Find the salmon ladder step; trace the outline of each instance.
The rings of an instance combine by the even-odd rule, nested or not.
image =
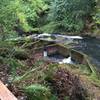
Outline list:
[[[0,100],[18,100],[8,89],[0,80]]]

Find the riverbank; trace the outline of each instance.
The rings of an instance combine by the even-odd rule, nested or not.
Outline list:
[[[44,48],[44,44],[47,45],[46,41],[44,42],[40,42],[38,41],[36,42],[31,39],[32,40],[25,38],[17,40],[15,38],[13,42],[15,44],[11,45],[12,43],[12,39],[4,42],[2,41],[2,52],[0,52],[1,57],[0,58],[0,77],[1,79],[4,83],[17,98],[19,98],[19,100],[25,100],[28,98],[32,98],[32,97],[36,98],[38,97],[40,98],[37,100],[41,100],[41,99],[41,97],[46,98],[46,100],[53,100],[51,99],[48,97],[53,97],[55,98],[54,100],[59,100],[57,99],[63,97],[63,98],[67,97],[68,98],[73,98],[74,96],[74,99],[68,99],[71,100],[79,100],[83,98],[85,98],[85,99],[82,100],[87,100],[86,98],[88,98],[88,100],[94,99],[95,99],[99,98],[99,94],[98,94],[100,86],[100,83],[98,71],[93,68],[92,71],[84,64],[79,64],[79,66],[72,65],[68,64],[63,64],[53,63],[50,61],[44,61],[43,59],[39,59],[41,58],[41,54],[39,55],[40,54],[35,55],[35,51],[36,52],[42,48],[43,49]],[[42,92],[45,93],[45,97],[42,93],[38,90],[44,91]],[[90,91],[93,89],[95,89],[94,91]],[[38,94],[39,93],[41,96],[40,97]],[[6,50],[5,53],[3,50]],[[32,95],[36,93],[36,95]],[[66,53],[67,51],[63,52]],[[60,100],[62,100],[62,99],[58,99]],[[86,91],[85,93],[83,92]],[[35,88],[35,92],[34,90]]]

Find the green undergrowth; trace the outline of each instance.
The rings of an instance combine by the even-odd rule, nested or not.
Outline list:
[[[57,100],[56,96],[55,96],[51,94],[51,89],[50,91],[49,87],[43,86],[39,84],[32,84],[34,85],[27,86],[23,88],[24,92],[27,94],[28,98],[28,100],[35,100],[33,99],[38,100]]]
[[[100,81],[97,76],[97,75],[92,73],[86,68],[85,67],[87,66],[82,65],[82,66],[66,65],[51,64],[45,65],[46,63],[43,61],[36,61],[33,66],[32,68],[28,69],[24,68],[27,67],[21,62],[16,59],[11,59],[7,60],[7,65],[8,63],[11,69],[10,71],[12,76],[12,83],[19,87],[28,97],[28,100],[35,100],[33,99],[38,100],[58,100],[58,99],[54,92],[50,86],[51,85],[47,83],[47,79],[48,80],[52,79],[54,74],[59,68],[63,69],[64,68],[70,72],[75,74],[76,75],[85,75],[89,78],[90,82],[98,86],[100,86]],[[15,72],[18,71],[20,69],[21,69],[25,72],[23,73],[21,74],[23,75],[19,75]],[[68,97],[65,97],[65,100],[69,100]],[[33,80],[35,81],[32,81]]]
[[[59,28],[58,28],[60,25],[60,23],[56,22],[51,22],[41,27],[40,30],[43,32],[50,33],[57,32]]]
[[[59,69],[66,71],[64,75],[63,73],[60,75],[62,76],[57,79],[58,83],[57,84],[53,84],[55,87],[60,81],[61,80],[65,78],[67,83],[67,79],[69,81],[72,81],[65,77],[67,76],[63,76],[68,72],[69,77],[72,78],[74,80],[73,75],[77,76],[81,76],[88,77],[89,81],[89,83],[91,83],[99,87],[100,87],[100,83],[99,74],[95,69],[95,66],[93,69],[93,66],[89,67],[90,63],[90,61],[88,66],[84,65],[74,65],[66,64],[60,65],[56,63],[52,63],[46,62],[42,60],[40,60],[34,61],[33,65],[29,66],[27,62],[29,60],[30,62],[30,55],[26,53],[30,51],[29,50],[24,48],[19,48],[18,46],[14,46],[4,45],[0,46],[4,48],[8,48],[6,49],[11,51],[5,54],[1,54],[0,59],[0,63],[3,64],[7,65],[9,69],[10,69],[8,74],[11,75],[11,79],[9,79],[10,83],[11,83],[18,87],[28,96],[28,100],[58,100],[60,94],[57,95],[55,91],[54,92],[54,87],[51,86],[50,81],[48,83],[48,80],[50,80],[54,81],[54,76]],[[69,100],[69,92],[67,96],[65,93],[64,97],[64,100]],[[66,89],[67,86],[62,82]],[[15,54],[19,56],[18,57],[16,56],[15,55]],[[24,57],[26,59],[21,59]],[[71,83],[73,84],[74,81]],[[81,84],[80,87],[82,87]],[[58,90],[60,90],[59,87]],[[73,88],[72,90],[74,91]],[[81,89],[80,90],[82,93]],[[34,60],[33,58],[32,60]],[[62,70],[61,72],[63,72]],[[76,88],[75,86],[74,88]],[[70,76],[71,74],[71,77]],[[79,79],[80,81],[80,78]],[[77,84],[76,85],[77,87]],[[61,89],[62,91],[62,88]]]
[[[26,73],[21,76],[16,77],[14,81],[14,84],[18,83],[16,84],[19,85],[19,86],[25,93],[28,97],[29,98],[31,98],[31,99],[28,100],[33,100],[35,99],[32,99],[32,97],[36,98],[35,100],[42,100],[41,98],[43,98],[43,100],[53,100],[57,100],[57,98],[55,94],[52,94],[53,93],[55,92],[52,92],[52,88],[48,85],[51,85],[47,83],[47,80],[49,80],[53,79],[53,76],[54,74],[59,68],[68,70],[70,72],[76,75],[80,75],[78,76],[82,75],[88,77],[88,78],[90,81],[90,83],[92,83],[98,86],[100,85],[100,82],[96,74],[95,75],[88,70],[89,69],[85,68],[87,69],[83,68],[87,66],[80,66],[80,68],[78,67],[76,67],[72,65],[62,65],[54,64],[50,64],[45,67],[44,64],[44,62],[43,61],[39,61],[34,64],[36,64],[31,70],[24,72]],[[30,83],[27,83],[27,80],[31,80],[30,81],[34,78],[35,80]],[[53,98],[51,99],[49,98],[51,94],[52,95],[53,95]],[[64,100],[68,100],[70,99],[66,99]],[[99,82],[98,83],[98,84],[95,83]],[[41,90],[42,89],[44,90]]]
[[[100,88],[100,80],[99,76],[96,75],[98,74],[91,74],[91,76],[89,77],[91,81],[91,83]]]

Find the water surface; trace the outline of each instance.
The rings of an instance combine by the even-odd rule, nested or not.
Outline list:
[[[90,37],[85,37],[81,40],[77,40],[78,42],[78,44],[73,48],[82,52],[83,52],[88,55],[92,58],[92,62],[100,69],[100,39],[98,39]]]

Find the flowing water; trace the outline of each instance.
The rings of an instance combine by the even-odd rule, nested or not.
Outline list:
[[[78,40],[78,44],[73,48],[82,52],[83,52],[88,55],[92,58],[92,62],[100,69],[100,39],[98,39],[90,37],[84,37],[82,40]]]
[[[83,40],[82,37],[76,36],[69,36],[56,34],[49,35],[51,34],[47,35],[49,34],[42,34],[41,36],[41,34],[37,37],[42,36],[43,40],[47,39],[45,40],[50,41],[55,41],[56,42],[61,41],[59,42],[63,41],[65,45],[65,43],[70,43],[74,41],[74,40],[79,43],[75,44],[74,45],[74,49],[78,50],[86,54],[90,57],[91,57],[91,60],[93,64],[95,64],[100,70],[100,39],[98,39],[90,37],[83,37]],[[55,55],[55,59],[56,58],[59,58],[57,54],[57,57]],[[50,38],[53,37],[55,38]]]

